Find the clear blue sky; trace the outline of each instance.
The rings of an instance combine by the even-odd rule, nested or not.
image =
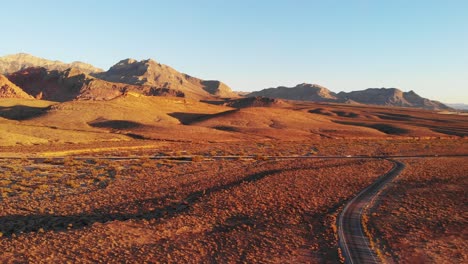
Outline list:
[[[30,53],[37,56],[69,62],[79,60],[87,62],[106,69],[121,59],[128,58],[142,59],[151,58],[191,75],[207,79],[220,79],[236,90],[250,91],[283,85],[291,86],[304,82],[321,84],[336,92],[363,89],[370,87],[398,87],[405,91],[414,90],[422,96],[447,102],[468,102],[468,1],[366,0],[317,1],[309,0],[210,1],[206,0],[90,1],[40,1],[3,1],[0,6],[2,15],[2,38],[0,46],[0,56],[21,52]]]

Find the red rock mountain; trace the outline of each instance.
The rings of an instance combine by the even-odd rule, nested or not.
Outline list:
[[[304,83],[291,88],[281,86],[276,88],[270,88],[248,94],[248,97],[261,96],[291,100],[296,100],[322,102],[349,103],[354,103],[375,105],[422,108],[433,110],[439,110],[450,109],[449,107],[437,101],[430,100],[417,95],[414,91],[404,92],[395,88],[370,88],[362,91],[342,92],[337,94],[324,87],[314,84],[304,84]]]
[[[150,59],[139,61],[132,59],[127,59],[121,61],[110,68],[109,71],[93,74],[93,76],[100,79],[112,82],[124,83],[134,85],[145,85],[160,89],[167,89],[182,93],[187,97],[195,99],[206,99],[212,97],[237,97],[237,94],[233,92],[227,85],[219,81],[202,80],[179,72],[169,66],[162,64]]]
[[[0,98],[16,98],[33,99],[31,98],[33,97],[26,93],[20,88],[8,80],[5,76],[1,75],[0,76]]]
[[[338,97],[344,100],[352,100],[359,103],[366,104],[389,106],[408,107],[421,108],[433,110],[443,110],[451,108],[437,101],[430,100],[422,97],[415,93],[414,91],[404,92],[396,88],[370,88],[361,91],[343,92],[338,93]]]
[[[126,59],[119,62],[105,72],[88,64],[77,62],[69,64],[57,61],[52,61],[32,56],[28,54],[18,54],[0,57],[0,73],[11,73],[6,76],[12,82],[2,86],[2,97],[19,97],[26,98],[29,94],[36,98],[62,102],[72,100],[108,100],[130,92],[151,96],[171,96],[188,98],[198,100],[215,100],[240,97],[238,93],[234,92],[226,85],[220,81],[204,80],[179,72],[168,66],[150,59],[139,61],[132,59]],[[338,103],[356,103],[388,106],[411,107],[438,110],[451,109],[442,103],[421,97],[413,91],[405,92],[395,88],[371,88],[360,91],[334,93],[321,85],[303,83],[291,88],[282,86],[275,88],[270,88],[248,94],[247,97],[264,97],[281,99]],[[251,106],[260,105],[279,105],[276,101],[270,102],[266,98],[250,100],[231,101],[232,104]]]
[[[313,101],[323,102],[336,101],[337,99],[336,94],[324,87],[316,84],[311,84],[303,83],[291,88],[282,86],[275,88],[270,88],[248,94],[247,97],[254,97],[258,96],[274,98],[278,98],[290,100]]]
[[[149,96],[165,96],[184,97],[184,93],[164,88],[159,88],[146,85],[132,85],[121,83],[108,82],[94,77],[82,72],[75,68],[71,68],[64,71],[52,70],[48,70],[44,68],[28,68],[14,73],[8,76],[10,80],[29,94],[39,99],[62,102],[73,100],[109,100],[125,94],[125,93],[132,92]]]

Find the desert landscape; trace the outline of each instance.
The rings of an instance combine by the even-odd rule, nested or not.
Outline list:
[[[309,263],[377,264],[384,263],[468,263],[468,195],[468,48],[466,1],[246,1],[172,1],[152,0],[130,1],[3,1],[0,53],[0,263],[136,263],[206,264]]]
[[[151,60],[122,60],[105,72],[88,64],[54,62],[24,54],[1,57],[0,112],[0,226],[1,262],[6,263],[97,263],[129,262],[138,263],[303,263],[375,262],[418,263],[466,262],[466,203],[468,116],[441,103],[420,97],[416,93],[384,88],[337,94],[319,85],[301,84],[292,88],[272,88],[248,94],[237,93],[221,82],[198,79]],[[368,208],[355,207],[353,201],[367,196],[363,202]],[[367,253],[355,253],[365,249]]]

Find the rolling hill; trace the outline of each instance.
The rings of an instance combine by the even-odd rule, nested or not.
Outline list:
[[[468,133],[466,115],[446,115],[427,110],[379,106],[287,101],[257,98],[220,101],[222,104],[217,105],[184,98],[149,96],[129,92],[108,100],[76,100],[59,103],[35,99],[8,98],[0,100],[0,145],[101,142],[106,141],[153,140],[195,142],[201,141],[214,142],[265,140],[282,140],[293,141],[346,138],[351,139],[378,138],[429,138],[466,137]]]
[[[45,68],[40,67],[38,68],[28,68],[8,75],[8,78],[27,93],[38,99],[62,102],[74,100],[109,100],[130,92],[151,96],[164,96],[185,97],[184,93],[165,88],[159,88],[146,85],[132,85],[121,83],[108,82],[94,77],[75,68],[70,68],[64,71],[54,70],[48,70]]]

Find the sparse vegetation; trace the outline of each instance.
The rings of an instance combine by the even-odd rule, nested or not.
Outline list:
[[[11,253],[31,261],[46,257],[47,252],[51,250],[57,253],[53,259],[57,261],[64,258],[63,252],[74,255],[78,260],[88,249],[87,258],[96,261],[116,261],[132,255],[132,259],[143,261],[164,261],[170,259],[175,262],[198,261],[205,262],[211,259],[220,262],[244,260],[248,262],[270,261],[281,258],[314,261],[339,258],[333,226],[339,205],[369,183],[377,176],[389,168],[389,164],[379,161],[329,161],[315,160],[277,161],[212,161],[185,163],[169,162],[153,162],[153,167],[141,166],[148,160],[109,161],[108,162],[69,160],[78,171],[63,173],[63,177],[45,177],[49,180],[43,183],[41,173],[67,169],[64,165],[40,164],[16,164],[16,166],[32,166],[36,167],[28,181],[35,190],[43,189],[46,193],[23,196],[9,195],[0,206],[0,230],[8,239],[0,239],[0,246],[6,250],[3,255]],[[37,213],[26,217],[36,219],[24,225],[21,232],[11,226],[16,221],[22,222],[21,216],[11,219],[8,215],[17,215],[26,208]],[[100,166],[110,167],[125,166],[113,182]],[[140,244],[139,251],[130,251],[127,242],[135,240],[137,236]],[[81,182],[91,178],[101,184],[84,186]],[[112,249],[124,253],[117,255],[105,253]],[[47,241],[61,241],[60,245],[51,246]],[[28,186],[23,192],[31,192]]]
[[[468,185],[467,170],[468,172],[467,157],[462,158],[440,158],[405,160],[407,168],[394,184],[389,188],[380,204],[376,209],[369,221],[374,237],[380,238],[380,246],[386,254],[386,258],[403,263],[465,263],[468,258],[465,247],[466,241],[466,227],[468,220],[466,216],[468,200],[466,192]]]
[[[85,160],[77,160],[70,157],[63,159],[57,159],[49,158],[41,160],[28,160],[24,159],[18,160],[0,160],[0,171],[2,175],[0,182],[0,193],[3,200],[9,197],[31,197],[31,199],[42,197],[47,197],[66,194],[70,194],[93,189],[99,182],[101,187],[104,181],[106,185],[118,175],[116,169],[110,165],[103,163],[98,166],[92,162]]]
[[[460,116],[442,116],[422,111],[360,106],[320,105],[321,111],[310,111],[319,106],[313,103],[285,104],[268,108],[246,108],[235,110],[229,107],[173,98],[128,97],[103,102],[79,101],[46,104],[43,108],[52,105],[54,110],[27,120],[14,120],[7,107],[2,110],[4,119],[0,120],[0,156],[20,158],[0,160],[0,230],[1,262],[65,262],[71,259],[81,262],[117,262],[131,259],[137,262],[248,262],[307,262],[342,261],[337,242],[336,216],[344,203],[389,168],[390,164],[383,160],[345,159],[341,160],[287,159],[283,158],[323,155],[353,156],[467,154],[466,119]],[[375,219],[384,230],[368,229],[383,239],[373,240],[386,246],[382,252],[406,260],[404,252],[393,252],[393,232],[399,228],[386,224],[388,214],[380,213],[379,209],[367,219],[370,227]],[[422,214],[404,203],[392,209],[384,200],[382,208],[400,216],[415,215],[427,220],[437,217],[437,213]],[[414,230],[419,218],[414,217],[403,230]],[[432,185],[434,190],[446,183],[431,180],[420,185]],[[402,112],[410,111],[412,115],[400,121]],[[441,169],[425,164],[440,174]],[[412,172],[419,171],[413,161]],[[381,122],[389,122],[390,126],[380,126]],[[444,222],[448,231],[452,222]],[[437,165],[445,169],[452,164]],[[225,160],[218,157],[233,155]],[[119,120],[127,115],[129,120]],[[390,201],[399,199],[396,195]]]

